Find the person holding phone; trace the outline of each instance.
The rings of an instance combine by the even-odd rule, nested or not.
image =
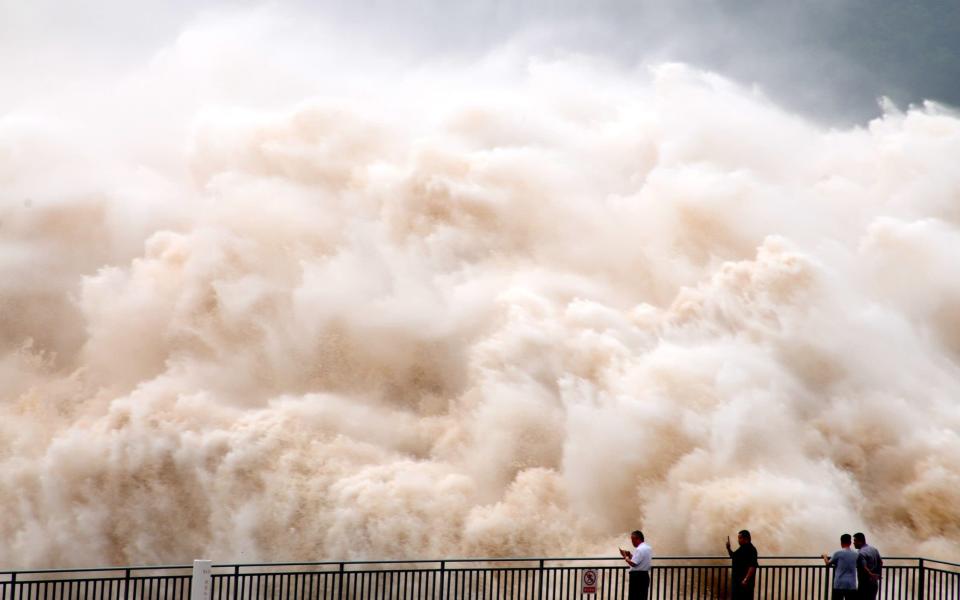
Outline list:
[[[752,542],[751,535],[748,530],[741,530],[738,534],[737,538],[739,546],[736,552],[732,550],[729,535],[726,541],[726,549],[732,560],[732,579],[731,586],[732,590],[731,599],[736,600],[752,600],[754,592],[758,562],[758,553]]]
[[[633,552],[619,548],[621,556],[629,566],[629,585],[628,600],[647,600],[650,581],[650,572],[652,560],[652,548],[645,542],[643,532],[635,529],[631,534],[631,543],[634,547]]]

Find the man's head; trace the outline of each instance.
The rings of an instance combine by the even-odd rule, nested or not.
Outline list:
[[[751,533],[747,530],[740,530],[737,537],[739,545],[743,546],[744,545],[751,542]]]
[[[634,530],[631,534],[631,542],[635,548],[644,541],[644,536],[641,530]]]
[[[851,535],[846,533],[841,535],[840,539],[841,547],[844,548],[848,548],[851,544]]]
[[[859,549],[866,545],[866,539],[864,534],[860,532],[853,534],[853,543],[856,549]]]

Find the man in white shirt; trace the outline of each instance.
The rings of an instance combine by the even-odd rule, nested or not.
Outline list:
[[[621,555],[629,566],[629,600],[647,600],[650,581],[650,573],[652,558],[652,548],[645,542],[643,533],[639,530],[631,532],[631,542],[634,547],[634,551],[620,550]]]

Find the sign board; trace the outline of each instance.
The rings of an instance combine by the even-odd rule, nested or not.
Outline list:
[[[597,589],[597,569],[583,569],[581,578],[582,584],[582,594],[595,594]]]
[[[191,588],[190,600],[210,600],[211,596],[212,564],[210,560],[194,560]]]

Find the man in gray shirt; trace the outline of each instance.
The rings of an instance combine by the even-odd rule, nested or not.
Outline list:
[[[882,576],[883,561],[878,550],[866,543],[865,534],[858,532],[853,535],[853,543],[859,554],[858,567],[858,579],[861,600],[874,600],[878,594],[880,580]]]
[[[836,551],[830,556],[823,553],[822,557],[826,565],[834,568],[833,599],[838,600],[857,600],[857,569],[859,557],[858,552],[851,548],[851,536],[845,533],[840,537],[841,549]]]

